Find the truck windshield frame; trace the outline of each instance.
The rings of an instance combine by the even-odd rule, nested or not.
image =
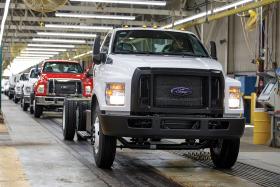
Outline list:
[[[137,54],[160,55],[169,55],[186,56],[199,57],[210,58],[209,54],[197,37],[192,34],[188,33],[180,32],[156,30],[121,30],[116,32],[113,43],[112,54]]]
[[[79,63],[65,62],[58,62],[54,61],[52,62],[47,62],[44,64],[43,71],[41,72],[46,73],[66,73],[75,74],[79,74],[83,73],[83,71],[81,65]]]

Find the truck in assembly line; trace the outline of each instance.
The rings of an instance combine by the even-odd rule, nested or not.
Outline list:
[[[215,166],[219,168],[230,168],[235,164],[239,151],[240,139],[244,131],[245,121],[239,116],[243,111],[243,105],[240,92],[241,83],[225,75],[221,65],[217,60],[216,47],[215,43],[211,42],[210,55],[200,41],[193,33],[182,31],[154,29],[134,28],[126,29],[115,29],[108,33],[101,46],[100,37],[96,37],[93,48],[93,82],[94,86],[91,99],[74,98],[66,98],[63,110],[63,134],[65,140],[73,140],[76,133],[79,139],[87,139],[91,141],[96,165],[101,168],[110,168],[113,164],[117,148],[175,150],[195,150],[209,148],[212,160]],[[181,139],[181,143],[176,143],[172,141],[167,141],[163,139]],[[162,141],[150,141],[153,139],[162,139]]]
[[[37,119],[42,115],[43,111],[51,111],[55,110],[62,109],[64,101],[66,97],[78,97],[76,98],[90,97],[92,92],[92,82],[88,80],[88,73],[84,72],[81,66],[78,62],[73,61],[59,60],[48,60],[43,63],[41,71],[39,74],[39,78],[34,87],[34,95],[31,96],[31,110],[34,110],[34,115]]]

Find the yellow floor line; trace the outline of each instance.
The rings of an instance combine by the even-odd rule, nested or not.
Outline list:
[[[20,163],[17,151],[14,147],[0,146],[0,187],[29,187],[30,185],[22,167],[21,163]]]
[[[7,133],[8,131],[7,127],[4,125],[6,124],[0,123],[0,133]]]

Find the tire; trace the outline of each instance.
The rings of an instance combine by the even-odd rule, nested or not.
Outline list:
[[[40,117],[43,113],[43,106],[39,105],[36,104],[36,101],[34,101],[34,117],[36,118],[40,118]]]
[[[102,125],[100,120],[99,122],[99,116],[100,112],[98,103],[96,103],[95,109],[93,112],[92,120],[93,118],[92,124],[93,122],[92,127],[93,147],[93,153],[97,167],[105,169],[110,169],[114,161],[116,152],[116,138],[111,136],[107,136],[102,133],[102,129],[101,127]]]
[[[15,97],[14,98],[14,103],[16,103],[16,105],[19,101],[19,99]]]
[[[83,101],[85,102],[80,102],[76,105],[78,105],[76,113],[77,115],[76,114],[77,120],[76,118],[77,124],[77,131],[86,131],[86,115],[85,111],[89,109],[90,109],[90,102],[89,102]],[[78,134],[77,133],[77,137],[79,141],[80,141],[87,140],[85,139]]]
[[[9,100],[12,100],[13,99],[13,95],[9,94]]]
[[[30,114],[34,114],[34,106],[33,108],[34,102],[34,94],[31,94],[30,97]]]
[[[64,140],[74,141],[73,140],[75,135],[76,129],[76,124],[75,126],[76,120],[76,114],[75,116],[76,108],[77,106],[75,101],[68,100],[66,99],[64,103],[63,112],[63,125],[62,125]]]
[[[27,111],[29,106],[29,104],[27,103],[25,103],[25,99],[23,97],[22,102],[22,107],[23,111]]]
[[[230,169],[235,163],[237,160],[238,155],[239,153],[240,139],[221,139],[219,140],[218,140],[216,145],[211,147],[210,150],[211,157],[212,161],[216,168],[226,169]]]

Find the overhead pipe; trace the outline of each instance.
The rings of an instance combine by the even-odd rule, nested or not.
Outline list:
[[[264,6],[269,5],[275,3],[280,2],[280,0],[263,0],[259,1],[250,3],[238,8],[225,11],[219,13],[211,14],[213,15],[208,15],[207,20],[204,18],[206,17],[199,18],[193,21],[185,23],[180,24],[176,26],[175,25],[175,29],[179,29],[184,28],[184,29],[197,25],[205,23],[207,21],[208,22],[216,20],[233,15],[241,13],[247,11],[251,9],[255,9]]]

